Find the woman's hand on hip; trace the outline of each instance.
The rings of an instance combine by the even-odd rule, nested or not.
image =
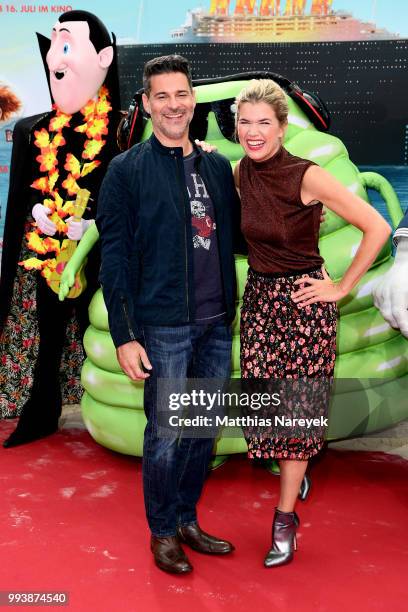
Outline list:
[[[348,293],[342,288],[340,283],[334,282],[329,276],[323,266],[322,268],[323,279],[318,279],[307,276],[298,279],[293,283],[296,285],[301,285],[301,288],[291,294],[292,299],[300,308],[318,302],[336,302],[345,296]]]

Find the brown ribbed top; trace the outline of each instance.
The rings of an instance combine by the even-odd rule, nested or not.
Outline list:
[[[262,162],[255,162],[246,156],[241,160],[239,168],[239,183],[242,206],[242,215],[241,228],[248,245],[248,264],[256,271],[270,274],[294,272],[321,266],[323,261],[318,248],[320,218],[322,207],[321,202],[308,206],[303,205],[300,194],[302,179],[305,172],[315,162],[296,157],[281,147],[272,157]]]

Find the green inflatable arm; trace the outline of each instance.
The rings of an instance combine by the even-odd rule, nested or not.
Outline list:
[[[388,211],[390,215],[391,221],[394,229],[398,226],[403,216],[403,213],[396,193],[394,189],[387,179],[381,175],[375,172],[364,172],[360,174],[360,178],[363,184],[366,189],[372,189],[378,191],[386,203]]]
[[[99,238],[99,233],[95,223],[92,223],[82,237],[73,255],[67,264],[62,274],[60,283],[59,300],[62,301],[66,298],[72,286],[74,285],[75,277],[80,268],[86,261],[87,256]]]

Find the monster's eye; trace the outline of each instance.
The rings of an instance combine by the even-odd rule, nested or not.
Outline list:
[[[67,43],[65,43],[63,48],[63,52],[64,54],[68,54],[70,50],[70,45]]]

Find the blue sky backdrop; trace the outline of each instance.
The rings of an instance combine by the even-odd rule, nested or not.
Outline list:
[[[6,12],[6,3],[1,3],[0,22],[0,80],[11,83],[24,102],[24,114],[28,115],[40,112],[49,107],[49,98],[36,41],[35,31],[48,35],[59,14],[50,12],[54,2],[42,2],[30,4],[35,8],[35,12],[26,13],[21,11],[22,5],[29,3],[25,2],[13,2],[16,12]],[[97,0],[83,0],[77,4],[71,4],[72,8],[88,10],[98,15],[121,42],[133,42],[147,43],[170,41],[170,30],[179,27],[184,21],[187,10],[201,6],[208,9],[211,0],[114,0],[101,2]],[[347,10],[363,20],[370,20],[374,14],[377,25],[408,38],[408,0],[334,0],[333,5],[334,10]],[[40,6],[48,7],[48,12],[40,12]],[[310,7],[311,0],[307,2]]]
[[[183,23],[188,9],[199,7],[208,8],[211,0],[115,0],[102,2],[95,0],[85,0],[71,5],[75,9],[89,10],[99,16],[119,37],[135,39],[139,30],[141,43],[166,41],[169,37],[169,32]],[[403,36],[408,38],[408,2],[404,0],[333,0],[334,10],[348,10],[361,19],[371,19],[374,14],[378,26],[384,27]],[[56,19],[57,14],[37,12],[40,5],[48,6],[49,10],[53,3],[42,2],[31,5],[38,9],[33,13],[20,13],[21,6],[28,2],[14,2],[16,13],[5,13],[5,3],[0,16],[1,47],[9,47],[32,34],[36,29],[47,32]],[[139,29],[139,15],[142,15]],[[308,0],[308,7],[312,1]],[[230,3],[234,6],[234,0]],[[280,3],[284,6],[284,0]]]

